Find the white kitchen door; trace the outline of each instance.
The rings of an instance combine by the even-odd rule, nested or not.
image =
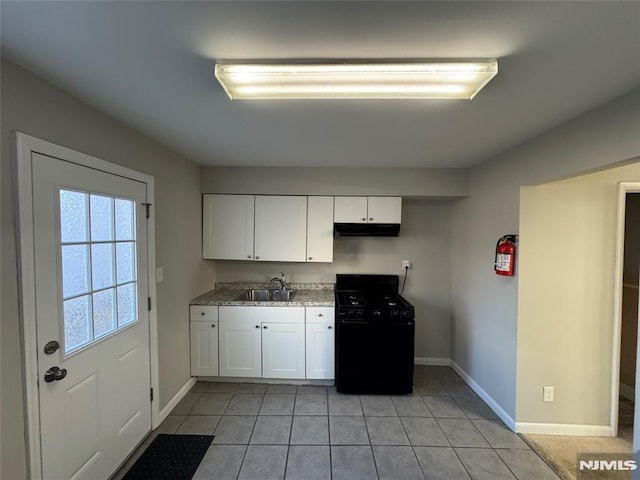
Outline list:
[[[36,314],[38,381],[40,416],[42,479],[106,479],[113,473],[151,429],[150,371],[147,254],[146,184],[60,159],[33,153],[33,217],[36,288]]]

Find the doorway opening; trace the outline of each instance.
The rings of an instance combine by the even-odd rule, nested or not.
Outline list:
[[[640,268],[640,192],[626,192],[625,197],[624,222],[624,236],[622,276],[621,336],[620,343],[618,416],[617,427],[617,436],[633,442],[633,430],[635,402],[638,326],[638,313]]]

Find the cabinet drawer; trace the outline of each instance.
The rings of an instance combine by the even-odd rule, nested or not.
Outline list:
[[[205,321],[207,322],[218,321],[218,306],[208,306],[190,305],[190,321]]]
[[[248,321],[262,323],[268,322],[285,323],[304,323],[305,315],[304,307],[272,307],[242,306],[220,306],[220,321]]]
[[[306,323],[328,323],[333,324],[335,321],[335,311],[334,307],[306,307]]]

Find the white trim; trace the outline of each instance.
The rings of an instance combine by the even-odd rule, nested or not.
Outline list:
[[[512,431],[516,431],[516,424],[514,419],[471,377],[458,365],[455,361],[451,360],[451,366],[470,387],[498,416]]]
[[[175,407],[185,396],[190,390],[196,382],[198,380],[194,377],[190,377],[189,379],[172,398],[158,414],[158,426],[168,416]],[[157,428],[157,425],[152,428]]]
[[[515,432],[520,433],[555,435],[580,436],[604,436],[608,437],[613,436],[610,426],[606,425],[592,425],[570,424],[557,424],[535,423],[517,422]]]
[[[634,388],[621,382],[619,385],[619,395],[628,400],[635,402],[635,392]]]
[[[35,280],[32,179],[31,159],[33,153],[39,153],[138,181],[147,185],[147,201],[154,204],[154,178],[146,174],[118,165],[18,132],[12,132],[13,150],[15,196],[17,200],[17,222],[16,229],[17,241],[19,296],[20,319],[24,364],[23,369],[26,412],[26,423],[28,466],[28,477],[34,479],[42,479],[41,451],[39,413],[36,322],[35,307],[36,303]],[[155,391],[159,391],[157,320],[156,308],[150,312],[149,325],[150,332],[151,384]],[[148,261],[149,295],[152,299],[152,303],[156,306],[155,270],[154,215],[148,221]],[[155,400],[151,404],[152,428],[159,423],[159,401]]]
[[[451,359],[447,358],[433,357],[414,357],[414,365],[441,366],[451,366]]]
[[[640,182],[619,182],[618,187],[618,192],[616,227],[616,241],[614,287],[613,324],[613,336],[611,374],[610,419],[609,428],[612,436],[617,436],[618,430],[620,371],[621,332],[622,326],[622,301],[624,285],[623,281],[624,265],[624,243],[626,204],[626,194],[630,192],[640,192]],[[637,451],[640,447],[634,440],[634,450]],[[634,420],[634,428],[638,427]],[[639,437],[634,434],[635,441]],[[637,362],[639,356],[636,351]]]

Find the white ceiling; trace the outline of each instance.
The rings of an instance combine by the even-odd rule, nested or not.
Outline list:
[[[1,1],[2,54],[40,76],[201,165],[268,166],[333,166],[464,167],[474,165],[640,85],[640,2],[455,2],[348,2],[242,2],[15,2]],[[347,58],[499,58],[499,75],[472,101],[438,100],[230,101],[212,75],[216,59],[286,59]]]

